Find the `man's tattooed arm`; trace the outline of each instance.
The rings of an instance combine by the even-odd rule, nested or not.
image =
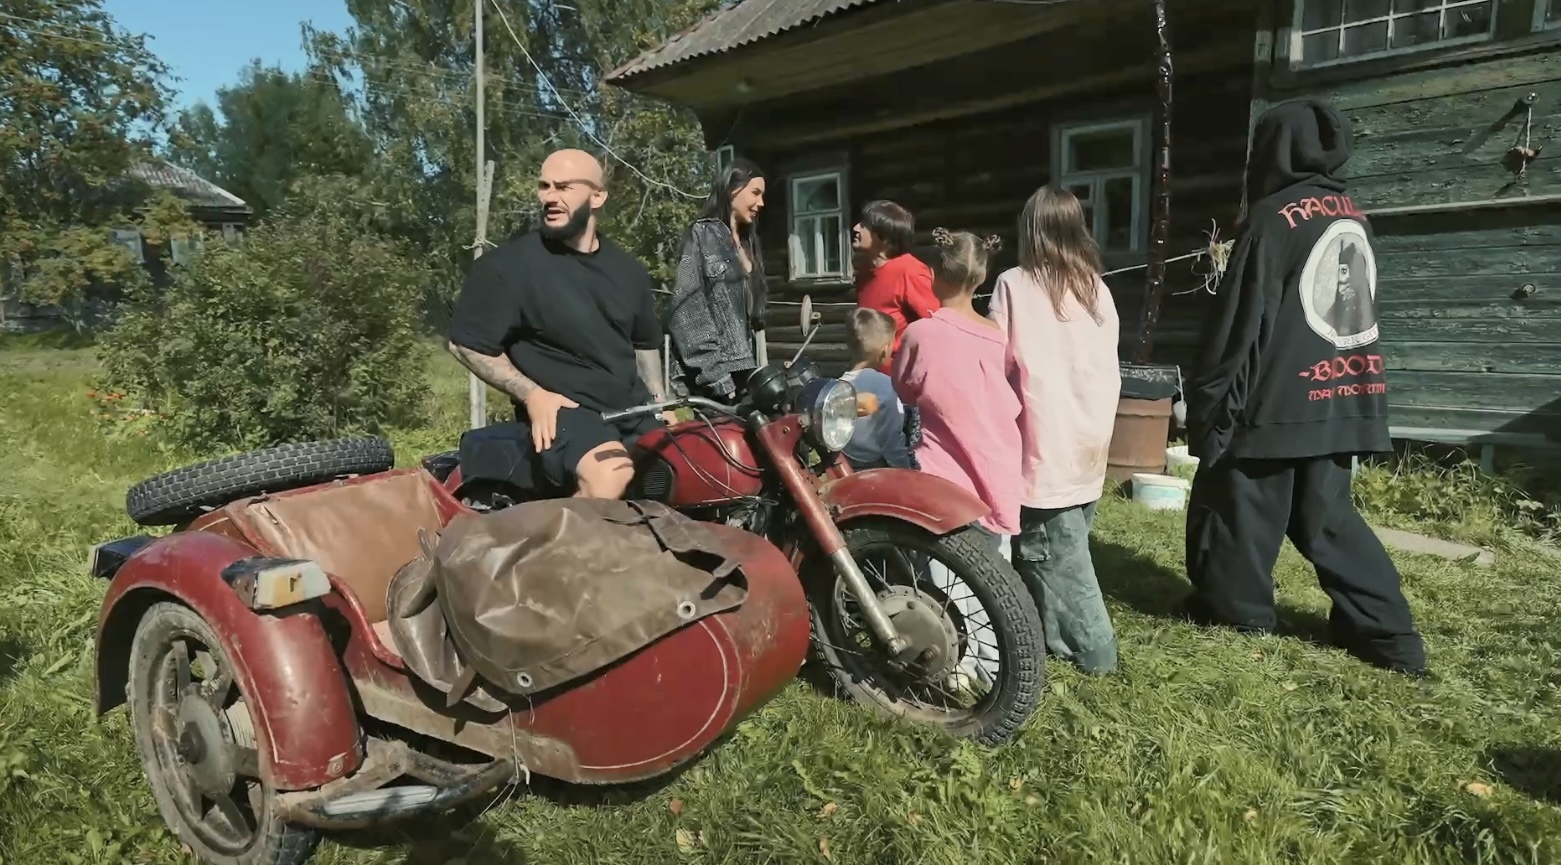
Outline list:
[[[654,401],[661,402],[667,398],[663,384],[663,366],[660,352],[656,350],[636,350],[636,365],[640,377],[649,390]]]
[[[508,395],[517,402],[523,403],[528,396],[538,389],[538,385],[518,370],[506,355],[489,356],[451,342],[446,347],[456,359],[482,381]]]

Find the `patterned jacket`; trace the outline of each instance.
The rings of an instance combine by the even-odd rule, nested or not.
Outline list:
[[[672,341],[671,377],[685,390],[707,390],[726,397],[736,390],[731,373],[751,369],[757,365],[753,333],[764,328],[764,309],[767,298],[762,261],[756,243],[752,249],[753,273],[744,272],[739,251],[728,227],[715,218],[695,220],[683,239],[666,327]]]

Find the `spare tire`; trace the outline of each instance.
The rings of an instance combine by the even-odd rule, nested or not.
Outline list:
[[[126,495],[126,508],[131,520],[142,526],[176,525],[239,499],[324,483],[343,476],[384,472],[395,466],[392,445],[384,438],[360,438],[296,443],[197,463],[149,478],[133,486]]]

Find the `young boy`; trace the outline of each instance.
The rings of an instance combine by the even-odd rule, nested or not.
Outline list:
[[[864,407],[873,410],[857,419],[853,436],[842,452],[855,470],[888,467],[912,468],[904,430],[904,412],[889,376],[879,370],[888,362],[894,344],[896,323],[892,317],[874,309],[859,307],[851,315],[848,332],[848,345],[852,353],[853,368],[841,377],[853,384]]]

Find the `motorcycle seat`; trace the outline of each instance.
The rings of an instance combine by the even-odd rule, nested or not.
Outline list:
[[[388,587],[397,570],[420,554],[419,529],[436,537],[446,523],[427,475],[416,470],[397,472],[229,505],[230,517],[237,528],[265,555],[313,560],[356,596],[370,625],[386,620]]]

